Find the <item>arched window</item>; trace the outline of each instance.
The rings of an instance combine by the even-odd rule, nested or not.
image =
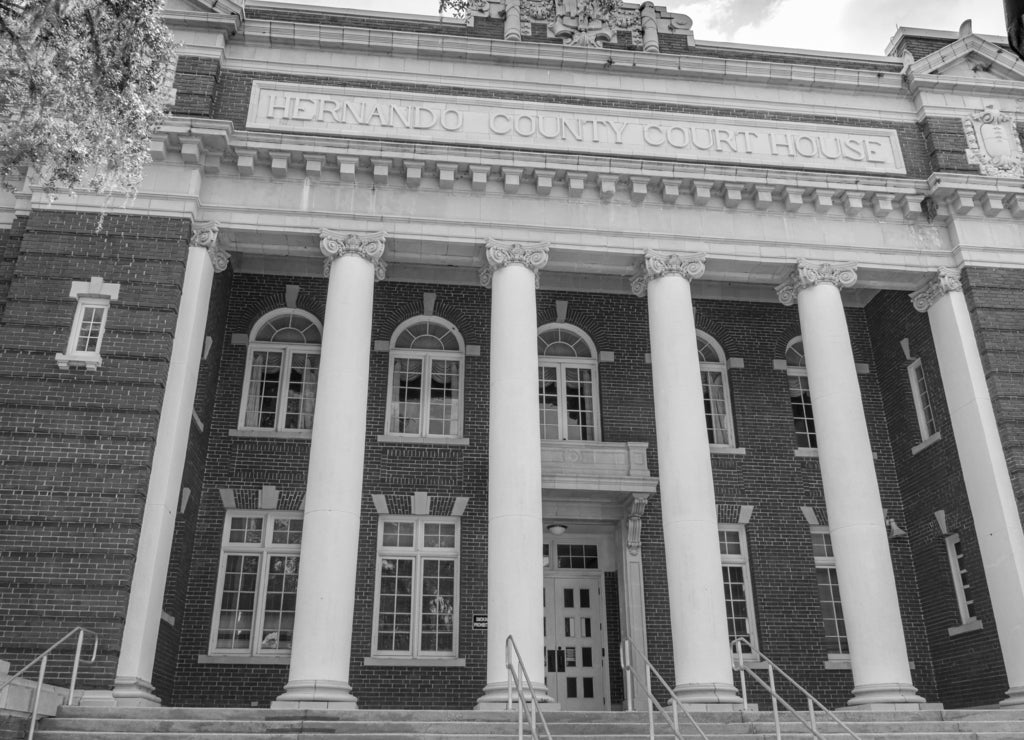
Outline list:
[[[245,378],[244,397],[239,423],[240,429],[279,431],[295,431],[310,430],[312,426],[319,366],[322,326],[316,318],[304,311],[292,309],[279,309],[270,312],[261,318],[250,333]]]
[[[786,365],[795,431],[799,448],[817,448],[817,442],[814,420],[803,347],[801,337],[797,336],[790,341],[786,349]]]
[[[459,437],[462,427],[461,411],[462,401],[464,344],[458,331],[451,323],[436,317],[417,317],[401,324],[392,336],[390,355],[389,394],[386,427],[388,434],[415,437]]]
[[[734,440],[730,398],[724,352],[715,340],[702,332],[697,332],[697,345],[704,399],[705,414],[709,444],[731,446],[735,444]]]
[[[538,337],[540,416],[541,439],[551,440],[600,441],[597,388],[597,352],[591,340],[577,329],[561,324],[541,326]]]

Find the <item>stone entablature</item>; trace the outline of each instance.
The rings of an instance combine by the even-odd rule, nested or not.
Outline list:
[[[541,447],[541,454],[543,485],[546,490],[562,490],[604,491],[620,493],[643,492],[654,493],[659,479],[651,477],[647,464],[648,442],[581,442],[543,440]]]

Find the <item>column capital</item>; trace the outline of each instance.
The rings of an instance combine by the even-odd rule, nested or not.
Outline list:
[[[669,275],[680,275],[688,281],[702,277],[705,271],[706,253],[688,253],[660,252],[652,250],[647,250],[641,263],[631,279],[632,292],[639,297],[646,295],[648,283],[656,279]]]
[[[940,267],[937,272],[924,286],[909,295],[915,309],[920,312],[925,313],[940,299],[949,292],[962,292],[961,273],[960,268]]]
[[[188,247],[206,248],[215,272],[222,272],[227,268],[230,257],[229,253],[219,247],[217,242],[219,231],[219,222],[212,221],[194,222],[192,226],[192,233]]]
[[[488,265],[480,269],[480,281],[485,288],[490,286],[494,272],[510,265],[519,264],[534,272],[535,280],[539,286],[539,271],[547,265],[549,246],[549,242],[531,243],[507,242],[490,238],[485,245],[485,254]]]
[[[857,264],[853,262],[835,263],[814,262],[802,258],[797,261],[797,266],[789,278],[775,288],[780,301],[784,305],[789,306],[794,304],[800,291],[821,284],[830,284],[840,289],[853,287],[857,280]]]
[[[387,264],[382,258],[385,250],[387,233],[383,231],[365,234],[351,233],[322,228],[320,234],[320,249],[325,258],[324,265],[324,276],[329,277],[331,265],[334,260],[348,254],[353,254],[361,257],[374,265],[375,280],[380,281],[386,277]]]

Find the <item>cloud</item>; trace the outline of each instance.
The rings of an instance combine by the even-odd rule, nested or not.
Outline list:
[[[696,15],[701,17],[708,30],[724,33],[728,36],[747,26],[760,26],[778,11],[781,6],[785,4],[786,0],[698,0],[698,2],[688,3],[684,12],[692,16]]]

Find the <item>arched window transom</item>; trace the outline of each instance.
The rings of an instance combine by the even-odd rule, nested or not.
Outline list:
[[[322,326],[317,319],[305,311],[290,309],[278,309],[267,314],[259,320],[250,333],[242,408],[240,412],[239,427],[243,429],[285,432],[311,430],[319,369],[319,361]]]
[[[700,369],[703,391],[706,423],[709,443],[713,445],[734,446],[734,438],[727,370],[724,353],[719,345],[710,336],[698,331],[697,336],[697,348],[700,361]]]
[[[462,430],[462,403],[464,343],[458,331],[451,323],[436,317],[418,317],[400,325],[391,339],[388,406],[386,424],[388,434],[415,437],[458,437]]]
[[[540,420],[541,438],[547,440],[599,441],[600,437],[596,350],[589,337],[573,327],[562,325],[548,325],[540,328],[538,336]]]

